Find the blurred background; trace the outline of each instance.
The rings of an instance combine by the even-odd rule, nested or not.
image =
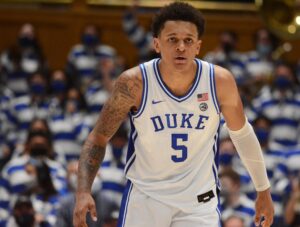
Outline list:
[[[77,186],[77,174],[78,160],[82,144],[94,125],[100,110],[109,96],[115,80],[123,70],[156,57],[152,47],[151,20],[158,8],[173,1],[167,0],[0,0],[0,205],[0,227],[60,226],[65,227],[72,226],[72,215],[74,204],[74,192]],[[275,220],[272,226],[285,227],[300,227],[300,151],[300,0],[186,0],[204,13],[206,27],[199,58],[227,68],[232,72],[238,85],[248,120],[252,123],[263,150],[268,174],[272,184],[272,195],[275,206]],[[249,176],[242,164],[228,135],[226,128],[222,128],[219,144],[219,175],[222,186],[220,205],[223,227],[244,227],[253,226],[255,192]],[[88,218],[89,226],[116,227],[122,195],[126,182],[124,172],[129,130],[129,122],[124,122],[107,147],[106,155],[92,188],[98,211],[98,222],[94,223]]]

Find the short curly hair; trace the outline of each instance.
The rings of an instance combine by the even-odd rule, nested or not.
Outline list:
[[[158,37],[160,33],[164,26],[165,22],[170,21],[181,21],[190,22],[196,25],[198,33],[198,38],[199,38],[203,35],[205,26],[205,20],[201,12],[189,4],[181,2],[174,2],[164,7],[157,13],[153,19],[152,26],[152,31],[153,37]]]

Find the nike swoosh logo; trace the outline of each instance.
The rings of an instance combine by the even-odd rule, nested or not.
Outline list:
[[[152,100],[152,104],[157,104],[165,101],[162,100],[158,101]]]

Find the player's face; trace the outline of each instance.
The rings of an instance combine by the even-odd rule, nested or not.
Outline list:
[[[156,52],[161,54],[163,61],[167,62],[169,65],[173,65],[177,68],[178,67],[183,67],[192,64],[195,57],[199,53],[201,45],[201,40],[198,39],[198,33],[196,25],[192,23],[183,21],[167,21],[164,26],[158,38],[154,38],[154,45]]]

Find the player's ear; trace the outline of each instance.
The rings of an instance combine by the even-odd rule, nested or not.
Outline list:
[[[198,40],[197,43],[196,52],[197,56],[200,52],[201,47],[202,43],[202,40]]]
[[[153,40],[153,46],[156,53],[160,53],[160,47],[158,38],[154,37]]]

